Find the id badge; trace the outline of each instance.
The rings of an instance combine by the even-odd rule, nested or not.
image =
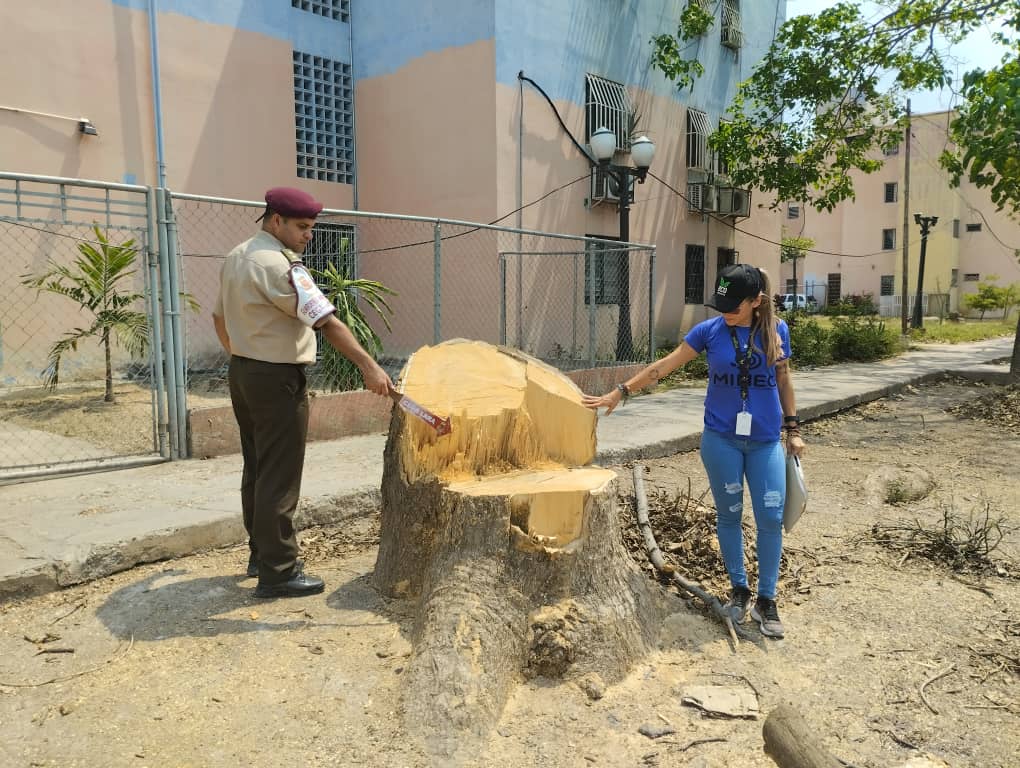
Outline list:
[[[742,411],[737,414],[735,434],[738,436],[750,436],[751,432],[752,414],[746,411]]]

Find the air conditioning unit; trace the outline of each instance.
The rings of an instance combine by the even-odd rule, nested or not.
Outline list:
[[[718,209],[718,190],[716,186],[708,184],[702,185],[702,204],[701,211],[714,212]]]
[[[741,49],[742,44],[742,34],[739,23],[728,23],[724,22],[720,27],[721,33],[721,37],[720,41],[723,46],[735,50]]]
[[[619,186],[617,180],[603,168],[596,166],[591,170],[591,184],[590,203],[592,207],[602,202],[619,202]]]
[[[718,207],[718,212],[722,215],[741,217],[750,217],[750,190],[741,188],[729,187],[724,187],[719,189],[718,198],[719,202]]]
[[[687,187],[688,209],[692,211],[705,212],[712,212],[716,211],[718,206],[717,193],[717,188],[713,185],[701,183],[688,183]]]

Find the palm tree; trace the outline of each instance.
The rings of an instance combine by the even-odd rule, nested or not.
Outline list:
[[[48,355],[49,364],[43,373],[45,386],[52,389],[58,385],[62,357],[69,351],[77,351],[78,344],[85,339],[98,337],[105,354],[105,402],[114,402],[111,351],[111,343],[114,338],[134,356],[143,356],[147,350],[149,338],[149,320],[145,313],[132,310],[132,306],[144,298],[144,294],[126,290],[125,285],[136,272],[133,268],[138,254],[134,239],[113,245],[94,223],[95,242],[80,242],[77,246],[79,255],[70,266],[49,262],[49,269],[41,275],[22,275],[22,283],[27,286],[66,297],[76,302],[80,310],[90,314],[91,322],[85,327],[75,327],[54,344]],[[189,295],[188,302],[194,307],[194,300]]]
[[[336,317],[348,326],[359,343],[374,357],[378,357],[383,351],[382,339],[369,323],[359,301],[364,301],[382,321],[388,331],[392,329],[385,312],[393,313],[384,295],[398,295],[378,281],[362,279],[351,279],[334,264],[329,262],[323,270],[310,270],[326,295],[336,308]],[[333,390],[343,390],[357,388],[361,371],[328,343],[323,349],[322,364],[326,386]]]

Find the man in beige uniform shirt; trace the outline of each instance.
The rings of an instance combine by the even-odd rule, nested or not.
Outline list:
[[[319,296],[328,313],[314,319],[299,311],[293,266],[311,238],[316,218],[323,206],[307,193],[291,188],[273,188],[267,192],[261,232],[234,248],[222,268],[220,291],[212,319],[223,348],[230,354],[229,381],[231,400],[240,432],[244,467],[241,485],[242,512],[250,547],[248,576],[258,576],[257,597],[299,596],[323,591],[323,580],[304,574],[292,521],[299,497],[308,421],[308,403],[305,366],[316,359],[315,327],[328,342],[360,368],[366,389],[386,397],[393,382],[357,341],[347,326],[337,319],[331,305]]]

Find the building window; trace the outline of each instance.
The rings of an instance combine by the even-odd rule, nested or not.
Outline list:
[[[952,225],[952,234],[953,238],[960,238],[960,219],[954,219]]]
[[[979,273],[964,273],[964,282],[977,282],[981,279]]]
[[[882,229],[882,250],[893,250],[896,246],[896,229]]]
[[[685,258],[685,302],[689,304],[703,304],[705,288],[705,246],[687,244]]]
[[[350,0],[291,0],[292,7],[303,11],[307,11],[330,19],[349,23],[350,17]]]
[[[800,218],[800,205],[788,204],[787,213],[787,219],[796,219]]]
[[[699,109],[687,108],[687,134],[686,138],[687,168],[708,171],[710,166],[708,147],[708,138],[711,131],[707,114]]]
[[[841,273],[829,273],[827,277],[827,303],[830,305],[836,305],[841,299]]]
[[[966,226],[966,232],[980,232],[982,229],[982,223],[968,223]]]
[[[722,9],[722,16],[720,30],[720,41],[723,46],[735,50],[739,49],[742,44],[742,33],[739,0],[723,0]]]
[[[622,281],[621,277],[628,257],[628,250],[614,247],[609,243],[596,241],[587,241],[585,247],[585,305],[591,304],[591,290],[594,289],[595,297],[595,304],[619,304]],[[613,240],[617,239],[593,235],[588,237],[598,237],[605,240]]]
[[[894,145],[894,146],[883,149],[883,155],[887,157],[899,155],[899,144]]]
[[[885,183],[884,188],[884,195],[885,203],[893,203],[897,202],[898,196],[898,183],[893,182],[891,183]]]
[[[735,249],[723,247],[717,248],[717,273],[726,267],[737,264],[739,259],[739,254]]]
[[[791,278],[786,278],[786,293],[797,293],[797,284],[795,280]]]
[[[959,269],[951,269],[950,289],[958,286],[959,276]]]
[[[353,184],[354,133],[353,128],[353,95],[350,65],[294,50],[293,57],[297,167],[297,177],[346,184]]]
[[[890,296],[894,295],[895,283],[895,275],[882,275],[880,278],[880,296]]]
[[[593,133],[603,126],[615,133],[617,150],[626,150],[630,148],[631,115],[632,111],[626,89],[623,84],[587,73],[585,84],[586,135],[589,140]]]

